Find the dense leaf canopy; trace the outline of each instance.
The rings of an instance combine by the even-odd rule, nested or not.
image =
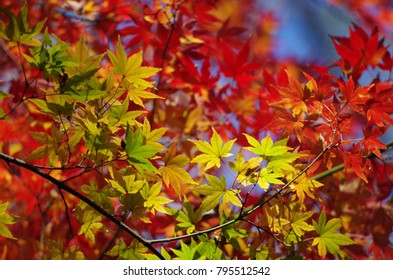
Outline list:
[[[393,259],[392,143],[388,141],[393,123],[393,84],[391,78],[393,62],[390,46],[393,9],[389,1],[333,1],[318,8],[345,9],[355,19],[346,36],[330,35],[338,57],[327,65],[309,64],[277,57],[274,52],[280,17],[255,0],[151,0],[15,1],[3,0],[0,6],[0,222],[0,259],[371,259]]]

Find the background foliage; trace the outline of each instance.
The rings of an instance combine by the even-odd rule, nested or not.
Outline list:
[[[389,1],[331,1],[320,8],[343,9],[355,19],[346,36],[331,36],[338,58],[327,65],[305,64],[295,59],[281,59],[274,54],[279,15],[261,7],[259,1],[179,0],[128,1],[4,1],[0,7],[0,41],[1,45],[0,96],[0,257],[4,259],[198,259],[392,259],[392,166],[389,137],[393,111],[391,75],[393,64],[390,46],[393,9]]]

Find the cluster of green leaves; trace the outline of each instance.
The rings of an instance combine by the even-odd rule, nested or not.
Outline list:
[[[0,6],[0,12],[6,15],[10,24],[6,25],[4,21],[0,21],[0,37],[9,42],[13,44],[23,44],[31,46],[41,46],[41,42],[36,38],[40,33],[45,24],[46,20],[41,21],[34,26],[30,28],[28,19],[28,8],[26,3],[22,7],[19,13],[15,15],[8,9],[4,7]]]

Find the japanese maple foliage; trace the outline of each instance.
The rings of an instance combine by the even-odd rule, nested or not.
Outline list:
[[[360,21],[348,27],[348,36],[330,36],[339,57],[329,65],[303,65],[295,60],[283,61],[274,57],[275,33],[280,17],[269,11],[261,11],[257,1],[194,0],[104,1],[6,1],[0,7],[1,70],[0,78],[0,258],[5,259],[368,259],[393,259],[392,232],[393,223],[391,142],[386,141],[393,123],[393,85],[391,79],[393,60],[388,45],[390,17],[385,15],[374,22],[361,1],[353,1],[349,9]],[[385,1],[366,1],[373,4],[381,14]],[[333,5],[346,5],[338,0]]]

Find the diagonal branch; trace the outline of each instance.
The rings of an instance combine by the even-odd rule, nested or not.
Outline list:
[[[94,209],[119,227],[124,230],[149,249],[158,257],[163,260],[165,258],[154,248],[153,244],[162,243],[166,243],[193,237],[213,232],[231,225],[239,221],[244,220],[246,217],[262,207],[271,200],[280,195],[285,195],[289,193],[288,188],[295,181],[303,174],[309,170],[327,151],[333,147],[332,142],[322,150],[312,162],[308,164],[305,168],[289,181],[279,190],[273,195],[256,205],[250,207],[228,221],[227,222],[208,229],[184,235],[174,237],[149,240],[142,237],[136,232],[122,222],[89,199],[63,182],[56,179],[50,175],[42,171],[35,166],[27,163],[24,161],[10,156],[0,152],[0,158],[7,162],[8,164],[12,163],[27,169],[41,176],[54,184],[61,190],[67,191],[67,192],[83,201]],[[340,170],[344,168],[344,164],[342,164],[311,178],[314,180],[320,179]],[[386,145],[389,150],[393,146],[393,142],[391,142]],[[372,157],[374,155],[370,154],[366,158]]]
[[[164,258],[152,245],[152,243],[142,237],[135,231],[129,227],[123,222],[117,219],[117,218],[106,211],[87,197],[75,190],[65,183],[56,179],[50,175],[44,172],[32,165],[24,161],[10,156],[6,154],[0,152],[0,159],[2,159],[9,164],[12,163],[31,171],[44,178],[49,181],[55,185],[61,190],[63,190],[74,196],[78,198],[84,202],[105,217],[128,233],[134,238],[140,242],[156,255],[159,258],[163,260]]]
[[[333,143],[331,143],[323,149],[314,159],[311,163],[310,163],[300,172],[291,180],[288,182],[279,190],[273,195],[256,205],[252,206],[239,214],[232,219],[227,222],[205,230],[200,231],[185,235],[177,236],[176,237],[159,239],[149,241],[150,244],[161,243],[165,243],[192,237],[200,235],[207,234],[226,227],[235,223],[242,220],[245,220],[245,217],[251,214],[262,207],[267,203],[273,199],[280,195],[286,195],[291,191],[287,188],[294,182],[303,174],[309,170],[324,154],[333,147]],[[331,169],[321,173],[317,175],[312,178],[313,180],[317,180],[332,174],[344,168],[343,163]],[[393,147],[393,142],[391,142],[386,145],[388,149]],[[375,156],[372,153],[365,157],[368,158]]]
[[[288,194],[285,192],[292,183],[296,181],[299,177],[310,169],[328,150],[332,148],[333,144],[331,143],[322,150],[314,159],[311,163],[310,163],[301,171],[289,181],[279,190],[274,194],[262,202],[247,209],[227,222],[205,230],[196,232],[190,234],[178,236],[170,238],[166,238],[154,240],[149,240],[150,244],[159,243],[165,243],[169,242],[183,239],[213,232],[219,229],[221,229],[233,224],[241,220],[244,220],[245,217],[251,214],[262,207],[267,203],[273,199],[280,195],[284,195]]]

